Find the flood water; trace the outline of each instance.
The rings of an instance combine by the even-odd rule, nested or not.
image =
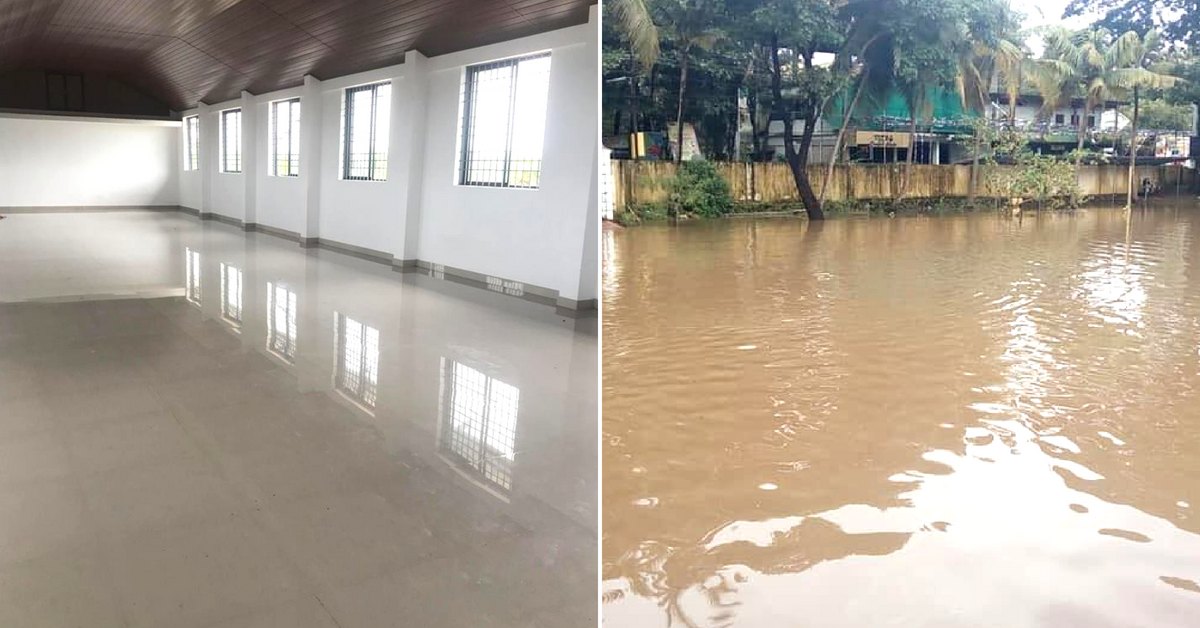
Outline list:
[[[603,460],[603,614],[606,627],[973,626],[1198,626],[1200,618],[1200,207],[1161,206],[1134,213],[1128,232],[1122,211],[1104,208],[1026,216],[1020,221],[990,212],[964,216],[836,219],[819,225],[791,219],[744,219],[642,227],[604,233]]]

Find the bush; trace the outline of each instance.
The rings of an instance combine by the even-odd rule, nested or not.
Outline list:
[[[692,213],[706,217],[719,217],[732,211],[733,205],[732,195],[728,184],[720,174],[712,163],[707,161],[688,161],[681,163],[679,169],[670,185],[668,207],[674,215]]]
[[[618,211],[614,217],[614,221],[624,226],[630,226],[648,222],[661,221],[667,218],[667,209],[663,204],[653,203],[634,203],[622,211]]]

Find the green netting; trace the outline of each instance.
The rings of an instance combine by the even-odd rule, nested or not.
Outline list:
[[[926,91],[926,98],[929,104],[919,117],[918,126],[924,130],[943,132],[966,132],[970,130],[967,119],[979,116],[977,112],[964,110],[958,94],[951,90],[932,87]],[[878,100],[863,95],[851,117],[851,124],[860,128],[872,130],[894,129],[907,125],[910,118],[909,108],[903,96],[893,88]],[[852,96],[847,91],[835,96],[826,114],[826,120],[833,129],[840,127],[846,106]]]

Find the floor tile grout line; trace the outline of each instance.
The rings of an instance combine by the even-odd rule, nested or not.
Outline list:
[[[314,593],[313,596],[317,601],[330,619],[334,623],[337,628],[342,628],[341,624],[328,608],[316,593]]]

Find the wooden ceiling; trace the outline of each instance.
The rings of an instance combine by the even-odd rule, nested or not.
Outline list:
[[[305,74],[325,79],[400,63],[406,50],[415,49],[430,57],[587,22],[588,7],[597,0],[0,0],[0,70],[23,69],[108,73],[138,87],[178,110],[237,98],[243,89],[257,94],[301,85]]]

